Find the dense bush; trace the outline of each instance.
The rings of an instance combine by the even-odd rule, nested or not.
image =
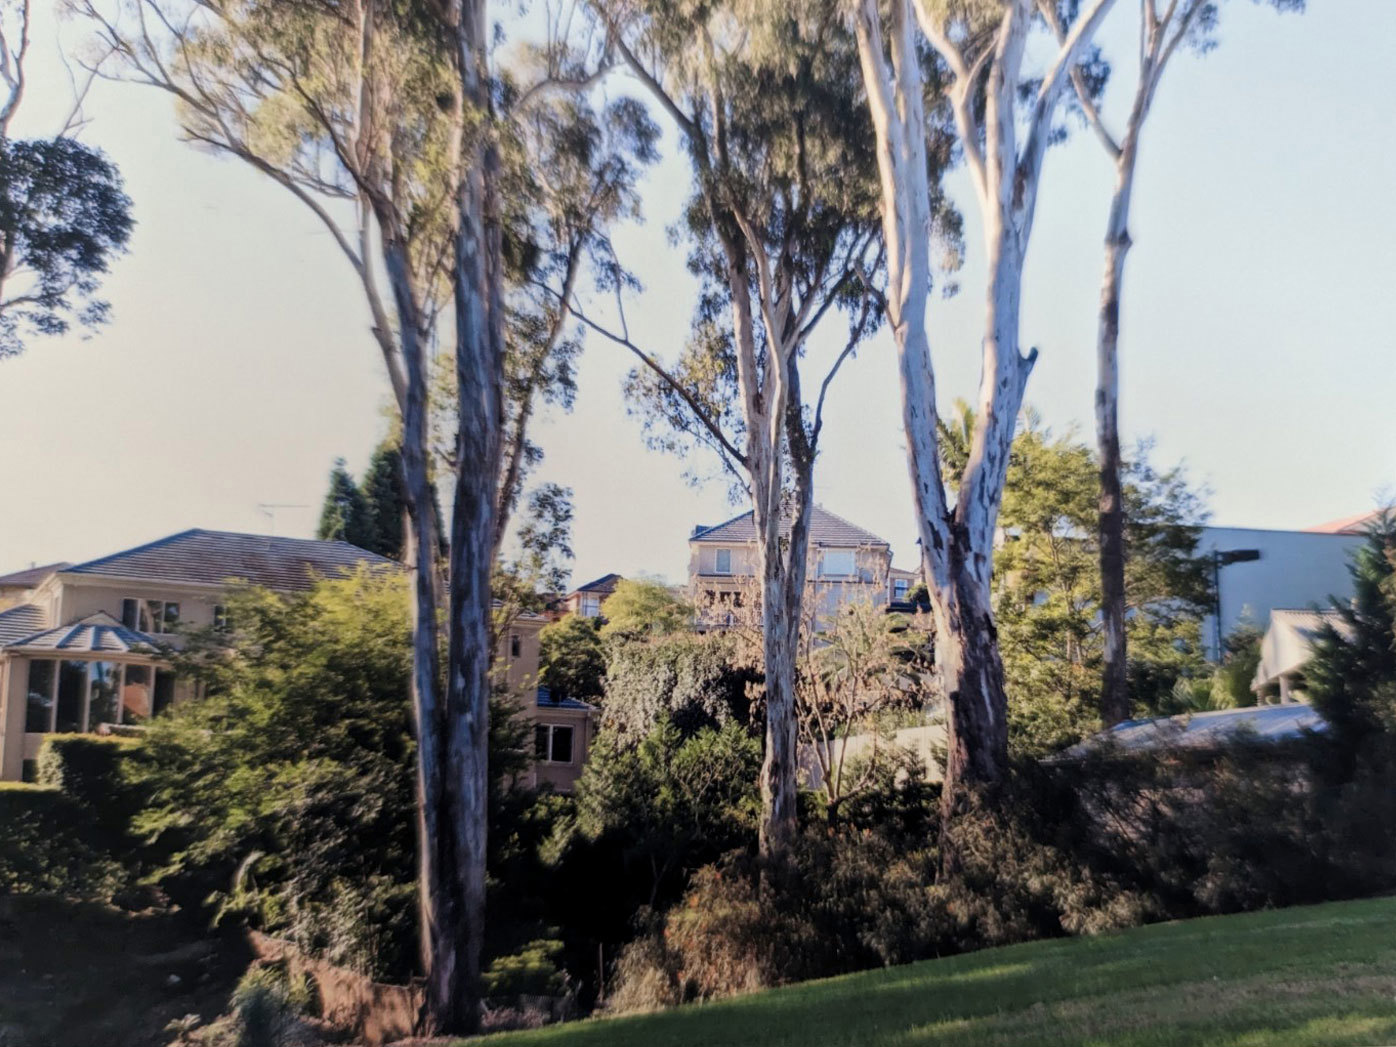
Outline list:
[[[117,857],[130,857],[136,845],[129,832],[132,821],[143,805],[146,791],[132,779],[129,766],[139,743],[131,739],[102,737],[84,734],[48,735],[40,748],[36,769],[37,782],[58,788],[87,812],[96,828],[94,842]]]
[[[703,728],[719,726],[731,720],[744,723],[748,717],[747,685],[754,677],[750,671],[736,664],[732,643],[722,635],[696,635],[684,633],[646,641],[616,640],[609,643],[602,723],[605,729],[635,745],[662,720],[670,720],[683,734],[691,734]]]
[[[0,782],[0,895],[15,893],[43,893],[83,899],[108,899],[122,882],[122,868],[103,844],[101,828],[92,810],[54,785]]]

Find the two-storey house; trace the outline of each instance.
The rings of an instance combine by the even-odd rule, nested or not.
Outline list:
[[[916,573],[894,568],[889,542],[819,506],[811,509],[808,574],[817,626],[829,622],[841,606],[865,600],[878,607],[905,600],[916,584]],[[719,628],[734,622],[742,605],[759,597],[758,558],[753,514],[748,512],[718,525],[696,527],[690,535],[689,596],[697,607],[699,628]],[[791,522],[782,520],[781,539],[788,540]]]

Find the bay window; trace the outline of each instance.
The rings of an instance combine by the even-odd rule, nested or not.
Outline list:
[[[29,733],[77,733],[96,730],[102,724],[138,724],[173,704],[175,677],[173,672],[148,665],[128,664],[102,660],[54,659],[29,659],[25,729]]]

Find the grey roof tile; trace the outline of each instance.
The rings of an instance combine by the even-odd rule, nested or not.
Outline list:
[[[0,576],[0,587],[13,588],[32,588],[40,583],[51,574],[69,567],[70,563],[66,561],[59,561],[54,563],[32,567]]]
[[[278,590],[303,590],[311,587],[315,576],[332,576],[352,571],[360,564],[397,567],[396,562],[345,542],[275,537],[192,529],[147,544],[66,568],[64,573],[142,579],[154,581],[220,585],[236,579]]]
[[[1327,725],[1317,710],[1306,704],[1290,703],[1223,710],[1152,719],[1126,721],[1099,733],[1067,751],[1066,756],[1080,756],[1103,745],[1113,745],[1128,751],[1140,751],[1164,748],[1213,748],[1246,738],[1268,741],[1278,741],[1300,737],[1307,731],[1326,731]]]
[[[889,546],[886,540],[819,506],[814,506],[811,511],[810,528],[810,541],[812,546],[851,546],[868,545]],[[721,524],[696,530],[689,540],[698,542],[743,543],[756,541],[753,513],[749,511]],[[781,520],[781,537],[789,537],[791,521],[788,515]]]
[[[47,617],[42,607],[32,604],[21,604],[0,612],[0,646],[4,646],[16,640],[33,634],[42,630],[46,624]]]
[[[75,622],[21,637],[4,645],[10,649],[19,649],[27,651],[51,651],[57,654],[154,653],[159,650],[159,643],[148,635],[126,627],[105,612],[98,612]]]

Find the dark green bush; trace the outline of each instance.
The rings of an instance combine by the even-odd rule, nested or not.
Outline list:
[[[92,811],[54,786],[23,783],[0,783],[0,866],[0,893],[42,893],[82,899],[106,899],[121,883],[121,867],[98,842],[101,835]]]
[[[90,813],[97,830],[95,841],[115,856],[128,857],[135,846],[129,833],[130,823],[142,806],[145,791],[132,782],[128,765],[140,746],[137,740],[80,734],[46,736],[37,758],[37,779],[40,784],[57,788]]]

